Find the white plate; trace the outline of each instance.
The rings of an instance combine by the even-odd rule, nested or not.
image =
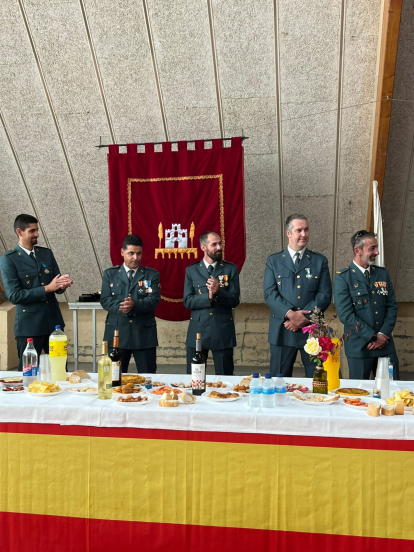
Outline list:
[[[10,394],[14,395],[15,394],[23,393],[24,391],[25,390],[15,391],[4,391],[4,389],[2,389],[2,393],[5,395]],[[11,385],[10,387],[12,387]]]
[[[93,386],[94,382],[90,379],[84,379],[79,383],[70,383],[68,380],[64,381],[57,381],[56,384],[60,386],[59,387],[63,388],[64,387],[76,387],[89,386]]]
[[[112,399],[117,405],[122,406],[129,406],[127,407],[134,406],[143,406],[148,404],[154,399],[148,395],[144,395],[148,397],[148,401],[138,402],[130,402],[132,403],[124,402],[118,402],[118,400],[119,396],[113,396]],[[132,394],[133,397],[142,396],[142,394]]]
[[[35,393],[27,391],[26,387],[23,392],[27,394],[27,395],[35,397],[49,397],[53,396],[58,395],[64,392],[64,390],[61,390],[57,392],[47,393]]]
[[[238,394],[238,397],[228,399],[224,399],[210,398],[209,394],[204,393],[202,396],[204,398],[210,401],[214,402],[225,403],[229,402],[233,402],[240,399],[240,394]]]
[[[98,390],[96,387],[96,391],[80,392],[74,391],[71,389],[69,389],[69,392],[72,394],[79,396],[95,396],[98,394]],[[89,385],[88,387],[90,387]]]
[[[226,387],[216,388],[218,387],[207,387],[206,385],[206,390],[211,391],[211,390],[227,392],[232,391],[232,389],[234,386],[234,385],[227,381],[219,380],[220,381],[224,384],[226,384]],[[207,380],[207,383],[215,383],[215,381],[211,381]]]
[[[367,398],[372,397],[372,391],[371,393],[369,389],[358,387],[365,390],[366,391],[368,391],[369,395],[343,395],[341,394],[339,395],[342,399],[342,397],[361,398]],[[337,395],[336,391],[339,389],[348,388],[345,386],[343,387],[334,389],[334,390],[328,392],[329,395]]]
[[[326,402],[303,401],[297,398],[293,395],[292,394],[292,399],[303,405],[318,406],[329,406],[338,402],[340,401],[338,400]],[[310,395],[315,395],[317,394],[309,393],[304,393],[305,396]]]
[[[305,392],[303,391],[301,390],[303,389],[297,389],[295,390],[300,391],[306,393],[312,393],[312,386],[303,385],[303,387],[309,388],[307,389],[309,390]],[[293,391],[291,391],[287,392],[288,397],[293,395]]]
[[[368,404],[372,402],[377,402],[382,406],[387,403],[384,400],[378,399],[371,397],[359,397],[361,400],[367,404],[367,407],[361,407],[352,405],[345,403],[345,399],[349,397],[345,397],[340,399],[339,398],[339,402],[346,407],[354,410],[358,410],[364,412],[362,413],[366,413],[367,411]]]
[[[192,387],[176,387],[171,384],[174,383],[186,383],[184,382],[173,382],[168,385],[174,390],[179,390],[183,392],[190,393],[192,393]]]

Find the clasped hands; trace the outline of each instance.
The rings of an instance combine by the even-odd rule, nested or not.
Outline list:
[[[73,283],[73,282],[70,278],[70,274],[62,275],[58,274],[49,284],[45,286],[45,289],[46,293],[51,293],[60,290],[65,290],[70,287]]]
[[[123,302],[120,303],[119,310],[123,313],[127,314],[132,310],[134,306],[134,302],[130,296],[126,298],[125,298]]]
[[[378,332],[376,341],[368,343],[367,348],[369,350],[374,350],[381,349],[387,345],[389,341],[389,339],[385,334],[379,333]]]
[[[217,295],[220,291],[220,285],[218,280],[211,276],[207,281],[206,284],[209,294],[209,300],[211,301],[213,300],[215,295]]]
[[[300,310],[298,311],[290,311],[287,316],[288,320],[284,324],[285,328],[290,331],[295,332],[304,327],[309,325],[309,319],[304,315],[312,312],[308,310]]]

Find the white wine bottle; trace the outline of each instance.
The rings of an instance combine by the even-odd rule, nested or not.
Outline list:
[[[108,342],[103,340],[102,345],[102,356],[98,363],[98,399],[106,400],[107,399],[111,399],[112,395],[112,362],[108,354]]]

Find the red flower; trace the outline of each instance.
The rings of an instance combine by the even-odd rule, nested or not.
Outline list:
[[[319,337],[318,340],[319,344],[322,348],[322,352],[324,353],[328,353],[333,350],[335,346],[334,344],[329,337]]]
[[[326,361],[329,355],[328,353],[322,352],[320,353],[319,353],[318,357],[324,362]]]

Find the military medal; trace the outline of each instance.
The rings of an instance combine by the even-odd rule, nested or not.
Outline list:
[[[377,294],[386,296],[388,295],[387,284],[387,283],[382,281],[378,281],[374,283],[374,285],[377,289]]]
[[[46,264],[44,263],[42,263],[43,266],[45,270],[43,271],[47,274],[51,273],[50,272],[46,267]]]
[[[223,287],[224,285],[223,280],[224,276],[222,275],[220,275],[218,276],[219,280],[220,287]]]
[[[358,283],[354,283],[354,287],[357,288],[358,288]]]
[[[146,292],[148,293],[152,293],[151,282],[151,280],[147,280],[149,281],[144,281],[144,285],[146,282]]]
[[[228,275],[224,275],[224,285],[226,286],[230,285],[228,283]]]
[[[305,268],[306,273],[306,277],[307,279],[311,279],[312,277],[311,270],[308,266],[308,268]]]
[[[202,293],[201,289],[198,289],[198,294],[201,295]]]
[[[141,288],[143,287],[143,282],[141,279],[139,282],[138,280],[138,285],[140,289],[139,288],[139,293],[143,293],[145,291]]]

